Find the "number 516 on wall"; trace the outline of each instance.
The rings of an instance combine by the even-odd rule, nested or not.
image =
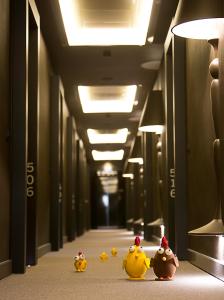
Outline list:
[[[34,163],[32,162],[28,162],[27,165],[27,197],[33,197],[34,195]]]

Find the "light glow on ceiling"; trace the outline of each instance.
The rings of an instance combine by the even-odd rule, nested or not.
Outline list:
[[[92,7],[88,7],[88,1],[83,5],[82,1],[72,0],[58,0],[66,34],[68,43],[70,46],[93,45],[143,45],[145,44],[152,7],[153,0],[138,0],[130,2],[129,7],[122,7],[123,4],[121,0],[121,8],[119,9],[110,4],[107,9],[102,10]]]
[[[79,96],[83,112],[86,113],[112,113],[130,112],[132,111],[137,89],[137,85],[130,85],[126,86],[78,86]]]
[[[89,140],[89,141],[91,144],[112,143],[125,143],[127,139],[128,131],[127,127],[122,129],[117,130],[113,133],[99,133],[99,131],[97,130],[91,129],[87,129],[87,133]]]
[[[94,160],[98,161],[107,160],[121,160],[123,159],[124,151],[122,148],[121,150],[111,151],[102,151],[92,150],[92,155]]]

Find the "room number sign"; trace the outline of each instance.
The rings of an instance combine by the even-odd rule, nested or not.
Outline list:
[[[27,197],[29,197],[29,198],[34,196],[34,171],[35,171],[34,167],[34,163],[32,162],[28,162],[27,165]]]
[[[170,196],[171,198],[175,198],[175,170],[176,169],[172,168],[170,170]]]

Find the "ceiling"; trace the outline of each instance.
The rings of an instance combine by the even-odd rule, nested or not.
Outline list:
[[[75,117],[78,133],[84,143],[88,160],[92,166],[98,166],[98,163],[94,163],[91,152],[92,149],[101,150],[117,150],[121,148],[125,150],[123,161],[115,163],[118,169],[122,169],[124,161],[130,155],[130,149],[137,132],[139,122],[147,95],[153,87],[158,70],[159,64],[163,55],[163,46],[170,24],[179,0],[154,0],[152,10],[150,22],[147,36],[154,36],[153,44],[146,41],[144,46],[135,46],[131,45],[121,46],[68,46],[58,0],[35,0],[41,17],[41,29],[47,45],[55,72],[61,76],[65,87],[70,91],[69,95],[66,99],[71,112]],[[87,114],[83,113],[81,106],[77,86],[79,85],[103,86],[118,85],[138,85],[138,90],[132,112],[128,113],[95,113]],[[121,22],[121,16],[126,22],[130,22],[130,17],[127,13],[131,0],[76,0],[78,5],[82,4],[81,8],[86,23],[93,23],[97,26],[96,19],[100,22],[109,22],[116,17],[116,22]],[[93,145],[88,142],[87,131],[88,128],[103,130],[115,129],[127,127],[129,131],[129,135],[125,144],[101,144]],[[150,62],[150,69],[145,69],[140,66],[145,62]],[[112,5],[114,10],[112,14],[106,13]],[[91,5],[94,9],[90,11]]]

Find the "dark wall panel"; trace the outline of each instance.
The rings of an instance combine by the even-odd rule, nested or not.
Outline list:
[[[188,165],[188,207],[189,211],[188,222],[188,229],[191,230],[206,224],[214,217],[217,197],[214,168],[213,163],[213,152],[214,130],[212,116],[212,110],[210,98],[210,87],[211,77],[208,69],[212,56],[211,48],[206,41],[197,41],[189,40],[187,43],[187,119]]]
[[[0,189],[1,193],[0,204],[0,235],[1,239],[0,256],[0,262],[4,261],[9,259],[9,229],[10,199],[10,185],[9,162],[9,145],[8,140],[10,121],[10,109],[9,86],[9,0],[2,0],[0,3],[0,25],[1,31],[0,54],[0,93],[1,97],[0,102],[1,107],[0,112]]]
[[[38,202],[37,206],[38,220],[38,246],[48,243],[50,239],[49,227],[50,223],[50,178],[49,174],[50,164],[50,82],[51,68],[47,51],[43,38],[41,36],[40,43],[40,91],[39,122],[39,177]]]
[[[62,170],[63,176],[63,184],[62,182],[63,188],[63,218],[62,216],[63,224],[63,236],[66,237],[67,235],[67,202],[68,192],[67,179],[68,174],[67,167],[67,158],[68,160],[67,153],[67,119],[69,115],[69,112],[64,98],[62,98],[62,150],[62,162],[63,172]]]

